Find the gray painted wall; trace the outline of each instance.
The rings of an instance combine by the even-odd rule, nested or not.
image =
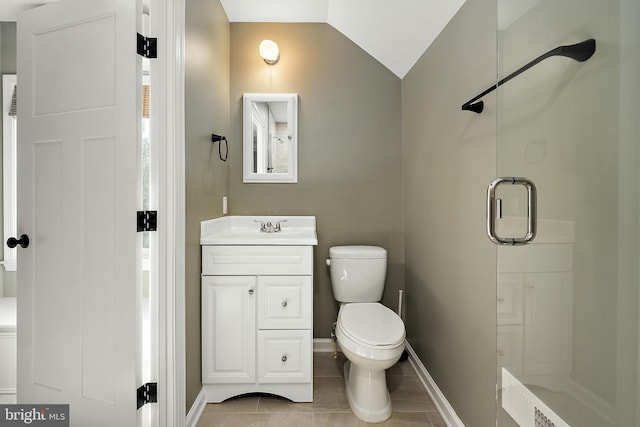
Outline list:
[[[404,150],[406,297],[406,324],[408,340],[465,425],[481,427],[495,425],[496,343],[496,248],[485,235],[485,188],[496,174],[496,105],[494,96],[485,97],[485,111],[480,115],[460,110],[460,105],[496,80],[496,6],[494,0],[468,0],[418,62],[402,81]]]
[[[17,26],[15,22],[0,22],[0,72],[3,74],[12,74],[16,73],[16,63],[17,59],[16,54],[16,28]]]
[[[189,0],[186,4],[185,83],[186,173],[186,243],[185,263],[186,333],[186,409],[190,408],[201,388],[201,347],[200,332],[201,328],[200,305],[200,221],[222,216],[222,197],[228,195],[228,164],[219,160],[217,144],[211,142],[211,133],[229,135],[229,23],[219,0]]]
[[[337,305],[334,301],[325,260],[331,245],[366,244],[382,246],[388,250],[389,266],[383,302],[395,310],[397,303],[397,291],[404,282],[404,244],[403,229],[401,96],[400,79],[331,26],[324,24],[231,23],[231,131],[229,160],[230,168],[230,212],[236,215],[316,215],[319,244],[315,251],[314,292],[314,337],[330,337],[331,328],[337,317]],[[243,184],[242,176],[242,95],[246,92],[294,92],[299,94],[299,184]],[[280,45],[281,58],[278,64],[269,68],[258,55],[258,44],[268,37]]]

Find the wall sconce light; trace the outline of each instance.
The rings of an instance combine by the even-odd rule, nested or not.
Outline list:
[[[274,41],[266,39],[268,40],[263,40],[260,44],[259,49],[260,55],[263,59],[268,65],[274,65],[278,62],[280,57],[279,54],[279,47]]]

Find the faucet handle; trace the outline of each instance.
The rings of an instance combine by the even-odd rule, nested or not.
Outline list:
[[[262,232],[266,232],[266,226],[264,221],[257,219],[255,219],[254,222],[259,223],[260,223],[260,231]]]
[[[281,231],[281,223],[286,222],[288,221],[285,218],[284,220],[280,220],[276,223],[275,227],[275,231],[277,232]]]

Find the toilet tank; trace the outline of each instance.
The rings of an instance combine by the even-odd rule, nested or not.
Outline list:
[[[387,263],[387,253],[384,248],[373,246],[336,246],[329,249],[329,261],[331,281],[334,299],[340,302],[378,302],[382,298],[385,282]]]

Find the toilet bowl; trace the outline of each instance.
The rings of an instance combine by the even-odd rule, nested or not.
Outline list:
[[[356,416],[366,422],[380,422],[390,418],[392,410],[391,402],[386,383],[385,371],[398,361],[404,349],[405,331],[403,322],[393,311],[378,303],[348,303],[341,306],[336,327],[336,335],[339,346],[348,360],[344,368],[346,392],[350,407]]]

